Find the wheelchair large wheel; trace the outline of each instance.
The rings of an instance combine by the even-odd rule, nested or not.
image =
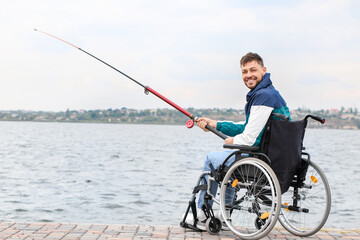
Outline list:
[[[221,183],[220,202],[220,208],[222,216],[226,224],[234,234],[243,239],[255,239],[262,238],[270,232],[274,226],[279,215],[281,203],[281,192],[279,183],[275,174],[271,168],[264,162],[258,159],[249,157],[236,162],[230,167]]]
[[[315,163],[311,162],[310,163],[306,174],[305,185],[297,189],[292,187],[287,192],[282,195],[282,199],[283,207],[279,216],[279,220],[283,227],[291,233],[298,236],[309,236],[314,234],[322,228],[326,221],[330,212],[331,204],[331,196],[329,184],[323,171]]]

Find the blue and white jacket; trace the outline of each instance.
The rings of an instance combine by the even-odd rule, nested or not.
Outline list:
[[[234,137],[234,144],[253,146],[259,146],[263,132],[267,121],[272,112],[279,113],[290,117],[290,113],[286,103],[277,90],[274,88],[270,79],[270,73],[266,73],[263,77],[261,82],[255,87],[257,88],[250,90],[246,96],[247,102],[245,106],[245,110],[246,118],[245,123],[223,122],[218,121],[216,129],[229,136]]]

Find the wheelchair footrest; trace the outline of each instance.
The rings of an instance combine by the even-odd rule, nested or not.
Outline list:
[[[193,230],[199,232],[204,231],[198,228],[192,224],[188,224],[188,223],[182,221],[181,223],[180,221],[180,226],[184,228],[192,229]]]

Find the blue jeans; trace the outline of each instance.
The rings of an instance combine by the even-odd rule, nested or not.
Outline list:
[[[211,171],[210,164],[211,162],[214,168],[214,169],[218,169],[219,167],[223,162],[233,151],[218,151],[216,152],[212,152],[207,155],[204,163],[203,172],[207,171]],[[215,196],[217,191],[218,185],[219,184],[214,181],[208,181],[208,175],[205,176],[205,177],[207,181],[210,186],[210,193],[214,196]],[[231,203],[232,197],[234,192],[232,188],[227,188],[226,191],[226,195],[225,202],[227,203]],[[201,209],[204,203],[204,196],[206,192],[206,190],[201,190],[199,196],[198,204],[198,208]],[[235,155],[233,155],[227,162],[225,165],[228,166],[232,163],[233,163],[235,159]],[[209,201],[209,204],[212,205],[212,201]]]

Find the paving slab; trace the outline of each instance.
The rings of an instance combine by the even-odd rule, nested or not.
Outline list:
[[[197,232],[190,229],[185,229],[179,226],[134,225],[109,224],[69,223],[50,223],[46,222],[42,223],[19,223],[0,221],[0,239],[3,240],[89,240],[239,240],[231,231],[222,231],[217,235],[211,235],[206,232]],[[323,229],[312,236],[303,238],[295,236],[276,226],[264,239],[352,239],[360,239],[360,229]]]

